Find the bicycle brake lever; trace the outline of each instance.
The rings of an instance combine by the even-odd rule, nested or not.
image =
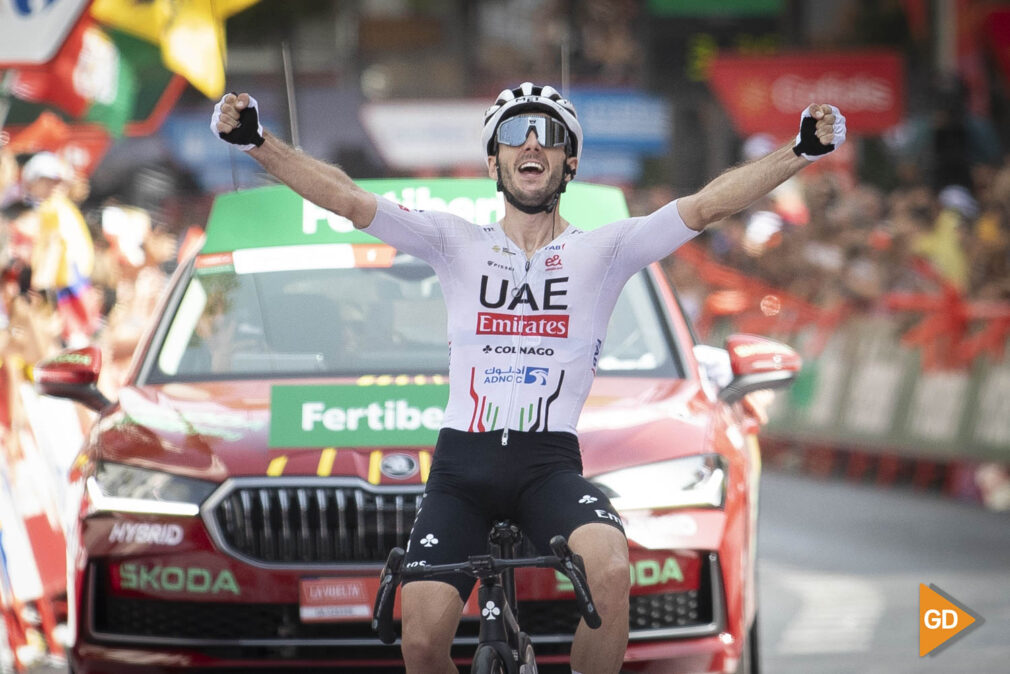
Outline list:
[[[396,639],[392,616],[395,600],[396,589],[400,582],[400,570],[405,554],[402,548],[396,547],[391,550],[380,576],[380,585],[376,595],[371,626],[383,643],[388,645],[394,643]]]
[[[570,579],[572,583],[577,605],[588,627],[595,629],[602,625],[602,620],[595,607],[588,585],[584,563],[581,557],[573,552],[567,543],[565,537],[559,535],[550,539],[550,546],[554,554],[558,557],[562,572]]]

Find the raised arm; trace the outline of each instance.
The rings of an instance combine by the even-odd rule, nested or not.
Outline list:
[[[292,147],[263,129],[259,121],[255,100],[246,93],[238,94],[229,93],[216,105],[210,128],[224,140],[246,151],[270,173],[303,197],[319,206],[349,219],[357,229],[366,228],[371,222],[377,210],[376,197],[355,184],[342,169],[317,159]]]
[[[742,210],[762,197],[816,159],[834,150],[845,139],[845,118],[833,105],[815,104],[803,112],[800,131],[795,142],[790,142],[764,157],[728,170],[710,182],[696,193],[678,200],[677,206],[685,225],[700,232],[708,225]]]

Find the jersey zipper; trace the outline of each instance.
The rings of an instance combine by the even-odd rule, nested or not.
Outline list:
[[[504,428],[501,443],[503,447],[508,445],[509,426],[512,417],[518,384],[518,374],[515,374],[511,385]],[[520,329],[519,339],[513,359],[513,364],[512,369],[517,373],[521,371],[523,359],[522,348],[524,335]],[[523,279],[523,285],[528,285],[529,279],[529,272],[533,258],[525,260],[525,271]],[[520,312],[519,317],[521,326],[525,315],[525,303],[520,304]],[[518,292],[521,286],[517,286],[514,290]],[[533,257],[535,258],[539,251],[535,251]]]

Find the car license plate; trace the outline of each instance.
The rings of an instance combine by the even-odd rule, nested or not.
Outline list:
[[[299,584],[300,610],[300,618],[303,623],[318,622],[337,622],[370,620],[379,579],[365,578],[315,578],[301,579]]]

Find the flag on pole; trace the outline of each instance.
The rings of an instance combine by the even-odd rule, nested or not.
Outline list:
[[[102,124],[115,136],[120,135],[131,115],[136,94],[136,78],[128,54],[124,54],[114,40],[86,16],[75,27],[53,60],[42,66],[33,66],[16,71],[9,86],[9,92],[16,98],[57,108],[73,118]]]
[[[78,131],[86,128],[89,139],[97,134],[91,127],[101,128],[113,137],[147,135],[157,130],[186,86],[185,78],[170,71],[163,63],[159,47],[142,39],[111,28],[101,26],[86,15],[56,57],[45,65],[0,72],[0,96],[9,96],[9,110],[1,123],[15,135],[47,118],[48,127],[56,119]]]
[[[195,87],[211,99],[223,95],[226,48],[224,21],[230,16],[254,4],[259,0],[95,0],[91,8],[91,15],[101,23],[160,46],[162,59],[168,68],[184,77]]]
[[[16,0],[12,2],[4,2],[0,8],[0,66],[11,67],[44,64],[52,59],[79,18],[84,12],[90,0],[68,0],[40,2],[32,2],[25,0]]]

